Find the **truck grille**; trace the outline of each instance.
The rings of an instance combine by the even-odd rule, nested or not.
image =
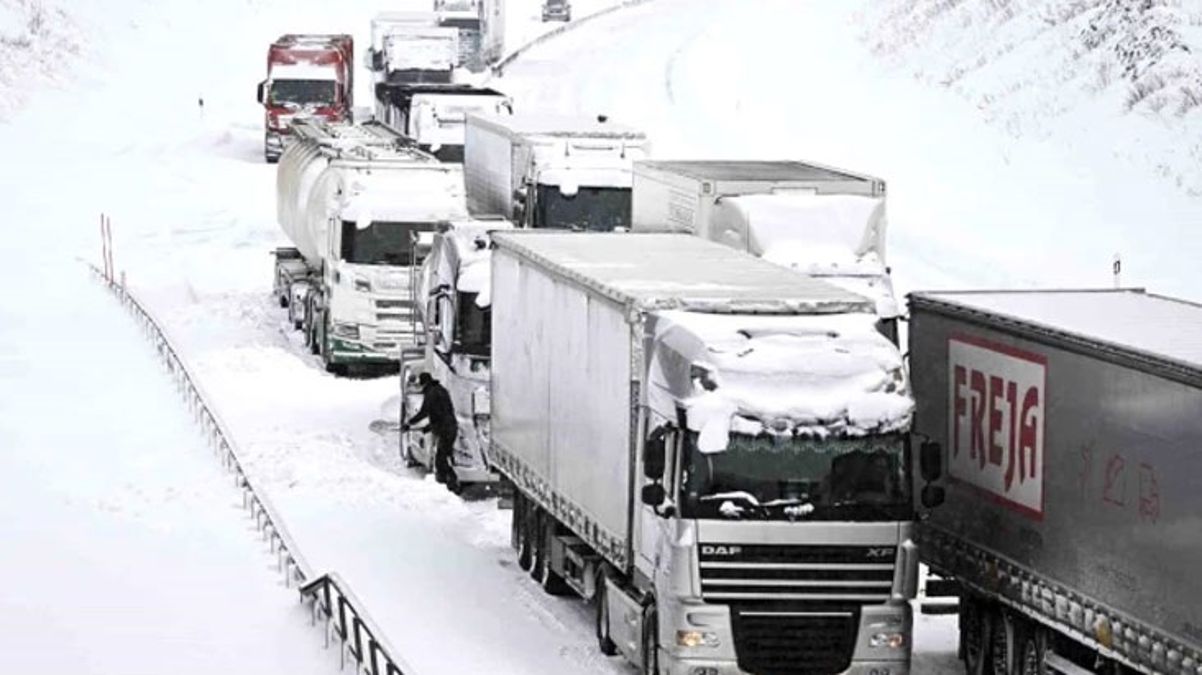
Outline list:
[[[844,672],[850,665],[857,636],[861,605],[885,603],[891,595],[897,551],[895,547],[722,544],[700,545],[700,575],[703,601],[729,605],[738,664],[742,670],[759,675],[831,675]]]
[[[859,620],[859,611],[856,607],[839,612],[835,611],[823,612],[788,611],[784,608],[761,609],[735,606],[731,608],[733,636],[736,644],[737,662],[740,670],[758,675],[833,675],[844,672],[851,663]]]
[[[843,607],[882,603],[889,599],[893,581],[896,552],[895,547],[830,546],[712,545],[702,544],[700,554],[700,574],[703,600],[716,603],[778,601],[804,604],[812,608],[827,606]]]

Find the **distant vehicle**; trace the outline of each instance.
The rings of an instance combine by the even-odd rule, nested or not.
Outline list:
[[[505,42],[504,38],[505,28],[505,17],[504,12],[505,0],[481,0],[480,17],[481,45],[481,55],[485,64],[494,64],[505,56]]]
[[[544,0],[542,7],[542,21],[560,21],[569,22],[571,19],[571,8],[568,0]]]
[[[499,115],[513,111],[511,99],[496,90],[464,84],[422,84],[381,82],[376,85],[376,118],[416,142],[420,148],[433,154],[443,161],[463,163],[467,114]]]
[[[257,99],[265,108],[264,157],[270,163],[276,162],[282,153],[284,137],[289,133],[289,125],[294,119],[315,118],[330,122],[350,121],[353,104],[353,38],[349,35],[309,35],[290,34],[279,37],[269,48],[267,59],[267,78],[257,86]]]
[[[886,262],[885,181],[840,169],[794,161],[755,161],[693,160],[685,161],[641,161],[634,164],[633,231],[684,231],[743,250],[874,299],[886,334],[896,342],[898,338],[897,325],[901,312]]]
[[[351,366],[397,366],[403,350],[414,346],[421,331],[410,290],[420,264],[414,241],[422,232],[433,232],[441,222],[467,218],[461,166],[440,163],[433,156],[409,146],[401,136],[381,124],[333,125],[311,120],[293,123],[294,137],[281,159],[277,179],[277,214],[279,225],[295,246],[275,250],[274,291],[282,307],[288,307],[290,321],[304,332],[306,343],[331,372],[343,372]]]
[[[372,19],[372,45],[365,55],[365,66],[373,73],[373,82],[408,83],[448,83],[452,81],[454,69],[460,65],[459,29],[441,25],[439,14],[432,12],[384,12]]]
[[[633,161],[647,157],[650,146],[645,134],[605,119],[520,113],[512,115],[492,116],[468,115],[464,163],[470,209],[474,215],[506,218],[521,228],[556,228],[604,231],[629,227],[631,174]]]
[[[1099,291],[1011,291],[915,293],[910,296],[909,351],[916,403],[915,433],[942,447],[934,463],[915,468],[927,481],[946,472],[946,488],[936,484],[933,505],[919,525],[921,558],[935,571],[958,583],[960,648],[969,673],[1084,675],[1130,673],[1192,675],[1202,672],[1202,492],[1202,306],[1128,289]]]
[[[434,11],[438,14],[440,26],[454,28],[459,31],[460,66],[472,72],[479,72],[485,67],[481,47],[482,34],[481,29],[481,17],[483,9],[481,0],[434,0]]]
[[[490,232],[511,229],[512,225],[502,220],[472,220],[446,223],[431,235],[417,283],[413,288],[413,306],[419,312],[424,329],[422,349],[405,358],[401,371],[401,420],[409,419],[420,407],[422,394],[416,378],[423,372],[431,373],[449,391],[459,426],[451,464],[460,485],[491,483],[498,479],[488,460],[490,354],[491,350]],[[407,463],[434,470],[434,444],[427,434],[419,430],[400,432],[400,454]]]
[[[900,351],[876,330],[873,304],[865,298],[716,243],[685,234],[593,233],[518,231],[493,234],[492,295],[491,461],[514,486],[513,542],[519,563],[551,595],[571,592],[593,601],[598,647],[606,654],[620,653],[647,673],[909,673],[912,598],[916,587],[918,555],[911,537],[913,508],[908,481],[908,426],[913,406]]]

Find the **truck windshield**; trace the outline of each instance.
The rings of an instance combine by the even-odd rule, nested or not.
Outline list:
[[[302,105],[312,104],[325,105],[331,105],[335,102],[336,92],[335,82],[331,80],[316,80],[282,79],[271,82],[270,103],[274,105],[283,105],[287,104]]]
[[[631,190],[627,188],[605,187],[581,187],[572,195],[564,195],[559,186],[539,185],[537,203],[533,228],[557,228],[596,231],[611,231],[618,227],[629,227],[631,219]]]
[[[487,356],[490,351],[491,327],[491,313],[488,307],[481,308],[476,303],[479,293],[472,293],[460,292],[458,296],[456,335],[459,351],[468,354],[478,356]]]
[[[687,432],[681,488],[682,516],[707,519],[816,520],[901,520],[909,518],[910,507],[903,438],[899,435],[823,439],[793,436],[731,434],[728,446],[724,452],[705,454],[696,449],[697,432]]]
[[[434,223],[376,222],[365,228],[359,228],[354,221],[342,221],[340,257],[347,262],[362,264],[407,266],[415,264],[414,241],[418,232],[434,230]]]

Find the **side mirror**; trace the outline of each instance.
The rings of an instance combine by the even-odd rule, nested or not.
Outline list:
[[[920,446],[920,471],[924,482],[930,483],[938,480],[942,477],[943,471],[943,464],[942,449],[940,444],[932,441],[925,441]]]
[[[257,86],[257,101],[261,104],[265,104],[266,85],[266,81],[261,81]]]
[[[943,504],[946,498],[946,494],[945,489],[941,486],[928,485],[921,491],[921,501],[923,506],[928,509],[933,509],[938,507]]]
[[[641,495],[641,500],[643,504],[656,507],[662,504],[666,498],[666,491],[662,484],[656,483],[646,485],[642,488]]]
[[[666,427],[660,426],[653,431],[644,444],[643,455],[644,476],[648,479],[658,481],[662,479],[666,462]]]

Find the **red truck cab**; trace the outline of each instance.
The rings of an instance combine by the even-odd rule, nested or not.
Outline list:
[[[279,37],[269,48],[267,59],[267,78],[258,84],[257,99],[265,107],[265,129],[264,156],[270,164],[278,160],[283,150],[283,137],[288,134],[291,121],[298,117],[318,118],[330,121],[349,121],[351,117],[353,84],[353,38],[349,35],[311,35],[290,34]]]

